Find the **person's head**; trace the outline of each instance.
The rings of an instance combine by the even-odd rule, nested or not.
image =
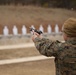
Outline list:
[[[63,32],[63,36],[64,40],[67,40],[69,38],[73,38],[74,37],[75,39],[76,35],[76,19],[74,18],[70,18],[64,22],[62,30]]]

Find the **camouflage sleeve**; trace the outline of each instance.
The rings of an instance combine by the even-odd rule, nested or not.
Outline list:
[[[37,49],[42,55],[48,56],[52,56],[57,57],[57,54],[60,42],[58,41],[53,41],[45,38],[39,39],[41,38],[35,38],[34,42]]]

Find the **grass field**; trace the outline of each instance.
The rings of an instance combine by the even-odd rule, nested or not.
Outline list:
[[[0,6],[0,35],[2,32],[2,30],[5,25],[7,25],[10,30],[10,33],[12,33],[12,29],[13,25],[16,25],[18,27],[19,31],[19,33],[21,33],[21,29],[22,25],[26,25],[27,28],[31,26],[32,25],[34,25],[37,29],[41,23],[44,27],[45,29],[48,24],[54,25],[53,26],[57,23],[61,26],[65,20],[71,17],[75,17],[76,19],[76,11],[69,10],[57,8],[44,8],[32,6]]]

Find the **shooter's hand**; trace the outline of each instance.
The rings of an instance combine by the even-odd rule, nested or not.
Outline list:
[[[32,39],[34,42],[35,38],[38,38],[36,37],[41,38],[42,38],[42,35],[37,33],[38,32],[33,32]]]

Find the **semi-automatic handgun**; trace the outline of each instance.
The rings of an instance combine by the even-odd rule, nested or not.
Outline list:
[[[31,27],[30,30],[31,31],[35,30],[34,31],[35,33],[36,31],[39,35],[43,33],[42,31],[38,30],[35,29]]]

